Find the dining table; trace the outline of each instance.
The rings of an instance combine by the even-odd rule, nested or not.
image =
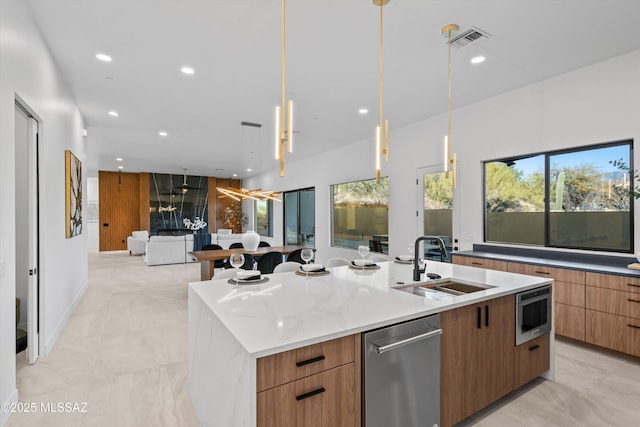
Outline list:
[[[189,252],[189,255],[201,264],[201,280],[205,281],[213,279],[215,271],[215,261],[227,259],[232,255],[237,253],[248,254],[259,257],[260,256],[270,252],[279,252],[285,255],[287,255],[299,249],[305,249],[305,246],[291,245],[287,245],[285,246],[277,246],[259,247],[254,251],[249,251],[243,248],[239,248],[223,250],[202,250]]]

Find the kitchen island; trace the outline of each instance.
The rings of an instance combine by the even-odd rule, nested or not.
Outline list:
[[[307,278],[291,273],[267,275],[268,282],[235,288],[224,279],[193,283],[189,287],[189,389],[194,407],[202,426],[253,426],[257,425],[258,359],[311,345],[351,336],[357,337],[362,332],[503,297],[551,283],[549,279],[435,262],[428,262],[427,272],[493,287],[469,294],[441,299],[430,299],[399,291],[392,288],[412,283],[412,266],[384,261],[378,270],[364,271],[345,266],[330,269],[330,275]],[[553,363],[547,375],[553,377]],[[357,362],[353,374],[359,375]],[[554,350],[551,336],[550,353]],[[360,389],[356,383],[356,394]]]

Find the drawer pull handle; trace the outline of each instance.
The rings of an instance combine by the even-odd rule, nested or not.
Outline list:
[[[489,327],[489,306],[487,305],[485,305],[485,326],[488,327]]]
[[[549,275],[552,273],[541,271],[535,270],[535,273],[547,275]]]
[[[638,329],[640,329],[640,326],[632,325],[633,324],[629,324],[626,326]]]
[[[538,349],[539,347],[540,349],[540,345],[537,345],[537,344],[529,348],[529,351],[533,351]]]
[[[320,388],[303,394],[296,396],[296,400],[299,401],[322,393],[326,391],[324,387],[320,387]]]
[[[482,325],[481,320],[481,307],[477,307],[477,328],[480,329],[481,329]]]
[[[633,302],[640,303],[640,300],[639,300],[628,298],[627,301],[629,302]]]
[[[474,265],[482,265],[484,264],[480,262],[476,262],[472,261],[471,264]]]
[[[633,284],[627,283],[627,286],[636,287],[640,287],[640,285]]]
[[[298,362],[296,362],[296,366],[299,367],[300,367],[317,362],[324,360],[325,360],[325,356],[323,355],[321,355],[310,359]]]

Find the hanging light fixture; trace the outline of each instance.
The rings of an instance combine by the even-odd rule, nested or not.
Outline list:
[[[284,166],[285,146],[288,142],[288,152],[291,153],[293,148],[293,105],[292,100],[286,101],[286,81],[285,77],[286,73],[286,57],[285,34],[286,7],[285,0],[281,0],[281,14],[282,18],[281,29],[281,37],[282,77],[281,86],[282,104],[276,107],[275,118],[275,156],[279,161],[279,175],[284,177]]]
[[[457,34],[459,28],[457,24],[448,24],[442,28],[441,33],[443,37],[447,37],[448,51],[448,110],[447,134],[444,140],[444,167],[445,177],[449,179],[449,165],[451,164],[452,187],[456,188],[456,153],[451,154],[451,36]]]
[[[243,188],[225,187],[216,187],[216,190],[221,193],[220,198],[229,197],[234,200],[239,201],[245,199],[260,200],[258,201],[266,200],[270,200],[281,201],[279,197],[281,192],[266,190],[257,189],[255,190],[248,190]]]
[[[382,49],[383,35],[383,14],[382,7],[390,2],[390,0],[373,0],[373,5],[380,7],[380,32],[379,55],[379,123],[375,130],[376,152],[376,182],[380,183],[381,163],[381,154],[385,154],[385,161],[388,161],[389,143],[389,127],[388,120],[383,120],[383,53]]]

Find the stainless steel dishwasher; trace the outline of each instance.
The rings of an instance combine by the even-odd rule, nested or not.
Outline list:
[[[418,319],[365,333],[363,342],[364,378],[364,426],[369,427],[427,427],[438,426],[440,422],[440,337],[442,333],[439,314]]]

